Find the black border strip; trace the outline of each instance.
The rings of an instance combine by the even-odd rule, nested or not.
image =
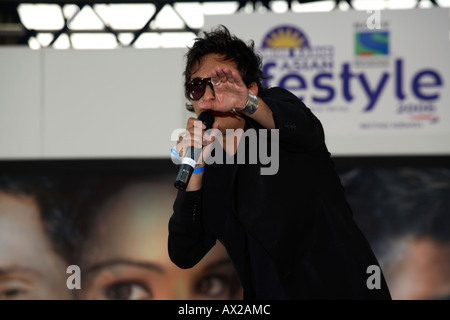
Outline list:
[[[375,168],[385,168],[408,167],[450,167],[450,155],[440,156],[428,156],[430,155],[422,156],[410,155],[412,156],[375,156],[353,157],[333,157],[337,170],[346,170],[358,167]]]
[[[76,173],[134,173],[157,174],[176,174],[177,168],[169,158],[143,158],[137,159],[127,158],[125,159],[63,159],[41,160],[0,160],[0,173],[15,173],[30,174],[34,173],[45,174]],[[358,167],[386,168],[405,167],[450,167],[450,155],[448,156],[372,156],[356,157],[338,156],[332,157],[337,170],[347,170]]]
[[[170,159],[148,158],[150,159],[130,159],[90,159],[50,160],[4,160],[0,161],[0,173],[51,174],[74,173],[134,173],[153,174],[176,173],[176,167]]]

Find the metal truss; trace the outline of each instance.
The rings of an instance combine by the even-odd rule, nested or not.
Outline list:
[[[123,0],[108,0],[102,1],[80,0],[36,0],[20,1],[4,0],[0,2],[0,45],[28,45],[30,39],[40,33],[49,33],[53,35],[53,39],[47,46],[51,47],[61,34],[65,34],[70,35],[74,33],[109,33],[114,35],[119,47],[124,47],[133,46],[137,39],[144,33],[152,33],[189,32],[199,36],[200,29],[190,27],[176,9],[174,4],[197,2],[202,3],[225,2],[218,0],[199,1],[185,0],[165,1],[133,0],[129,1]],[[78,6],[79,10],[70,17],[63,16],[64,20],[64,27],[59,30],[41,30],[27,29],[22,22],[17,11],[18,7],[21,3],[32,4],[55,4],[59,5],[62,11],[64,5],[70,4]],[[109,24],[105,22],[95,9],[95,4],[120,4],[118,3],[135,4],[153,4],[156,10],[142,28],[134,30],[121,30],[112,28]],[[69,28],[69,22],[74,19],[85,6],[89,6],[97,16],[103,25],[103,30],[91,30],[87,29],[81,30],[73,30]],[[173,10],[184,24],[183,28],[157,29],[151,27],[152,23],[158,16],[165,6],[171,6]],[[265,0],[252,0],[250,1],[244,0],[233,1],[238,4],[236,12],[240,12],[249,9],[254,12],[262,9],[268,12],[272,11],[270,3],[275,1]],[[119,38],[119,34],[124,32],[128,33],[132,33],[132,41],[126,44],[122,43]],[[353,9],[352,0],[334,0],[335,4],[334,9],[339,9],[340,4],[344,2],[348,4],[349,8]],[[291,0],[285,0],[288,10],[291,10],[293,1]],[[298,0],[300,4],[319,1],[317,0]],[[430,0],[434,6],[439,6],[435,0]],[[422,0],[417,0],[418,7]]]

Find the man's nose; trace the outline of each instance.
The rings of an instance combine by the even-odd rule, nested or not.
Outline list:
[[[215,93],[212,84],[208,84],[208,85],[205,90],[205,92],[202,98],[204,100],[214,100],[215,98]]]

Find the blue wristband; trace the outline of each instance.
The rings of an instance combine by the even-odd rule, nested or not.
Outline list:
[[[176,149],[174,148],[172,148],[171,151],[172,154],[176,156],[175,157],[179,160],[182,161],[182,160],[179,155]]]
[[[196,173],[200,173],[204,171],[205,167],[204,165],[203,167],[195,168],[193,172],[195,174]]]

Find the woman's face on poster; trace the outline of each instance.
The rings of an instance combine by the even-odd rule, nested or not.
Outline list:
[[[168,232],[168,221],[172,212],[174,189],[163,185],[135,184],[127,187],[119,194],[108,201],[101,208],[86,244],[82,260],[82,288],[79,293],[81,299],[157,299],[166,300],[189,299],[242,299],[242,290],[231,262],[224,247],[219,243],[192,269],[180,269],[169,259],[167,246]]]
[[[7,299],[29,300],[72,299],[73,295],[66,285],[67,275],[67,264],[64,259],[55,252],[51,243],[45,232],[44,223],[41,218],[40,208],[32,196],[20,196],[0,191],[0,300]]]

